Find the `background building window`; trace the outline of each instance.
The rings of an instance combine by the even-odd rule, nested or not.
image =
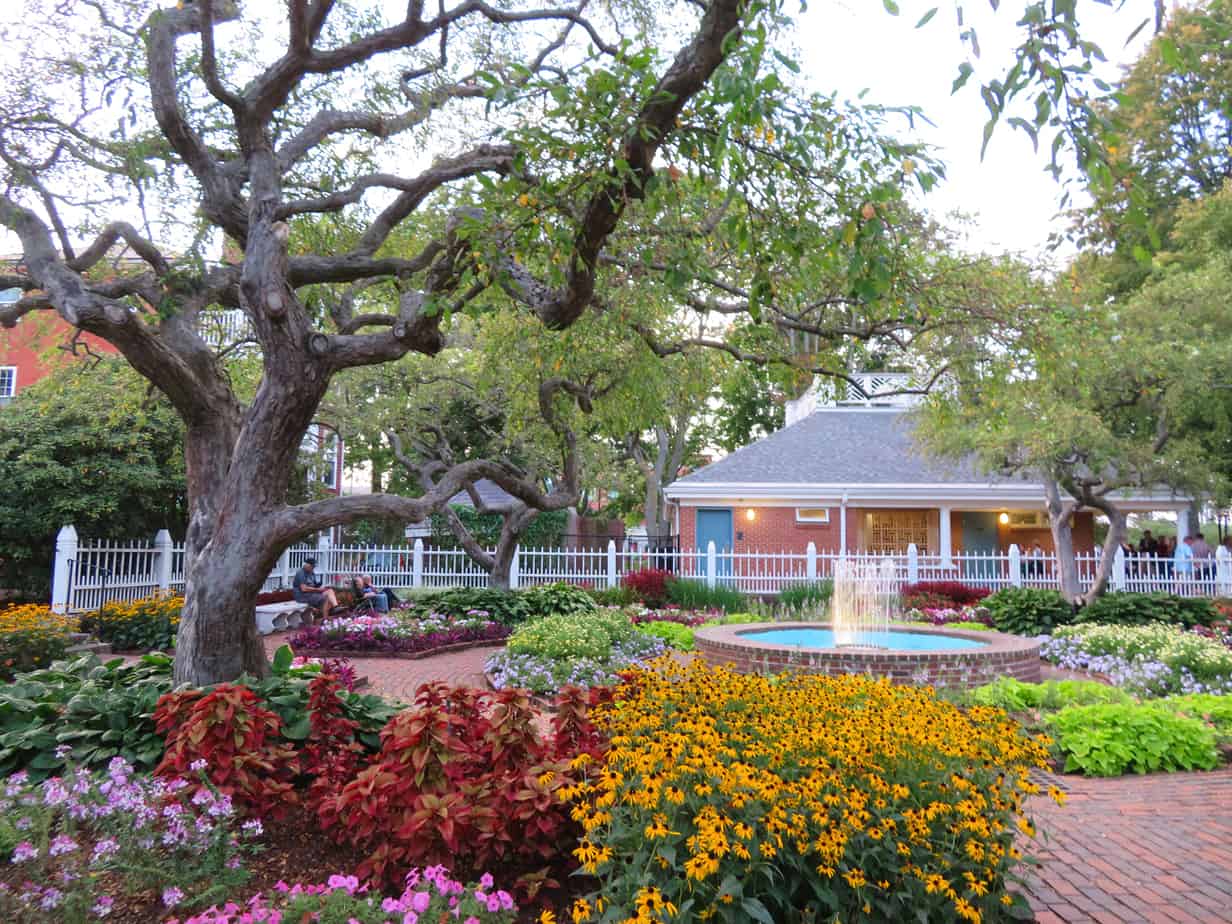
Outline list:
[[[800,523],[830,523],[829,508],[796,508],[796,521]]]
[[[17,371],[15,366],[0,366],[0,406],[10,402],[14,396],[16,391],[16,377]]]
[[[868,515],[867,528],[864,545],[869,551],[904,553],[909,545],[914,543],[921,554],[928,550],[928,512],[924,510],[871,511]]]

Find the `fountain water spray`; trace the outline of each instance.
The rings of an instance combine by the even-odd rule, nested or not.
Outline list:
[[[884,633],[888,633],[897,595],[897,578],[894,562],[886,557],[881,562],[840,559],[835,565],[831,603],[831,617],[836,647],[884,648]]]

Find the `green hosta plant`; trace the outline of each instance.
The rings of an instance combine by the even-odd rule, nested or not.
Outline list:
[[[1010,587],[1001,590],[985,598],[982,603],[989,611],[992,622],[998,631],[1027,636],[1051,633],[1055,627],[1070,623],[1073,618],[1073,608],[1059,592],[1045,589],[1018,587]]]
[[[595,612],[599,607],[585,589],[563,582],[533,587],[521,592],[527,610],[531,618],[538,617],[572,615],[580,615]]]
[[[1179,712],[1162,701],[1138,704],[1104,704],[1066,707],[1048,719],[1048,725],[1066,761],[1064,769],[1096,776],[1115,776],[1130,771],[1138,773],[1180,770],[1211,769],[1219,763],[1214,729],[1200,719]]]

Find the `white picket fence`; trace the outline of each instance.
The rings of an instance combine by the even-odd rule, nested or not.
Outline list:
[[[831,577],[839,560],[894,561],[900,585],[925,581],[957,581],[994,590],[1012,586],[1057,588],[1057,564],[1053,556],[1029,557],[1012,545],[1007,553],[920,554],[913,544],[903,553],[817,551],[811,542],[805,552],[734,552],[717,550],[712,542],[706,550],[647,551],[609,541],[605,549],[529,548],[517,550],[510,574],[513,588],[563,581],[596,588],[617,587],[625,574],[650,567],[666,569],[676,575],[757,595],[774,595],[785,588]],[[72,526],[64,527],[57,538],[52,605],[60,612],[96,609],[108,600],[127,600],[184,587],[183,547],[162,530],[151,543],[80,540]],[[329,581],[343,581],[355,574],[369,573],[377,586],[400,588],[482,587],[488,575],[460,549],[426,547],[422,540],[398,546],[332,546],[325,537],[316,546],[300,545],[286,549],[262,589],[289,588],[294,574],[311,554],[317,559],[316,570]],[[1117,553],[1110,576],[1111,590],[1162,591],[1190,596],[1232,596],[1232,557],[1221,547],[1213,561],[1194,563],[1192,574],[1175,574],[1172,561]],[[1099,552],[1078,556],[1079,580],[1087,587],[1094,579],[1100,560]]]

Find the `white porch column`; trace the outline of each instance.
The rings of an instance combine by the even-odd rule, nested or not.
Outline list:
[[[951,517],[951,508],[947,506],[942,506],[939,511],[940,516],[939,525],[939,539],[941,563],[941,567],[948,568],[953,566],[952,554]]]
[[[840,556],[845,556],[847,552],[847,507],[848,497],[845,492],[840,499],[840,545],[839,552]]]
[[[1189,511],[1188,507],[1177,511],[1177,538],[1178,542],[1183,542],[1184,538],[1191,534]]]

